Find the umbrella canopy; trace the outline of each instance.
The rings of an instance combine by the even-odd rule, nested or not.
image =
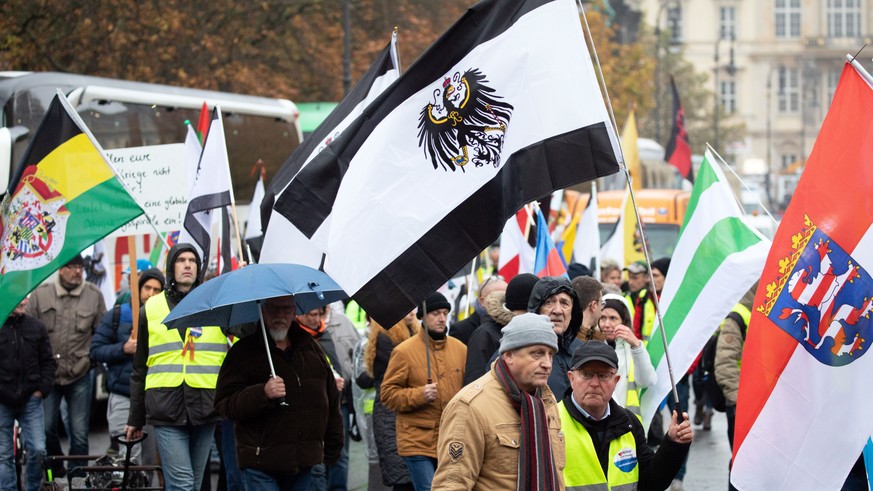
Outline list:
[[[192,290],[171,312],[163,321],[169,327],[213,325],[223,327],[258,321],[259,317],[258,303],[265,299],[290,295],[294,295],[298,310],[302,313],[348,297],[333,279],[323,272],[306,266],[291,264],[252,264],[214,278]]]

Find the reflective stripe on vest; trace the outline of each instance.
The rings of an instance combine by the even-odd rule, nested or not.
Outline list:
[[[148,323],[149,343],[147,364],[148,368],[145,386],[146,390],[165,387],[177,387],[184,383],[193,388],[215,389],[219,371],[228,349],[228,339],[217,326],[204,326],[199,337],[192,336],[190,327],[186,331],[186,340],[182,340],[179,329],[174,328],[168,329],[162,322],[170,312],[164,291],[149,299],[144,306]]]
[[[558,406],[562,430],[565,436],[566,455],[574,457],[568,459],[563,472],[566,491],[630,491],[638,489],[639,469],[635,439],[631,431],[610,442],[609,448],[608,479],[603,472],[591,438],[584,426],[571,416],[562,401]]]
[[[636,416],[641,420],[640,400],[638,387],[635,381],[634,366],[632,355],[627,357],[627,387],[625,403],[625,408]]]

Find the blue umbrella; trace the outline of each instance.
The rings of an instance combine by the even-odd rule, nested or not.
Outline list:
[[[299,312],[303,313],[313,309],[349,297],[338,284],[325,273],[306,266],[291,264],[253,264],[219,276],[193,289],[171,312],[163,321],[169,327],[181,327],[211,325],[224,327],[259,321],[259,304],[265,299],[290,295],[294,295]]]
[[[216,277],[199,286],[187,294],[163,321],[169,327],[181,327],[211,325],[226,327],[260,320],[271,376],[276,377],[260,305],[264,299],[294,295],[298,312],[302,313],[348,297],[338,284],[325,273],[305,266],[293,264],[253,264]],[[287,405],[282,397],[279,404]]]

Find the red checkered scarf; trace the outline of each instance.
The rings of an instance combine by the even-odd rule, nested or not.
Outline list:
[[[513,403],[514,407],[518,410],[521,418],[521,429],[517,487],[518,491],[555,491],[559,489],[544,403],[541,397],[541,389],[537,389],[535,394],[529,394],[519,389],[505,362],[501,357],[494,365],[494,369],[496,378]]]

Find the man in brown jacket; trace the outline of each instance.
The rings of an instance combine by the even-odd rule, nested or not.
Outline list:
[[[46,326],[57,367],[53,388],[47,395],[44,402],[47,456],[63,455],[57,431],[57,424],[62,397],[67,401],[70,429],[70,455],[89,455],[88,439],[92,384],[90,374],[91,362],[89,353],[92,337],[106,310],[104,299],[99,289],[91,283],[85,282],[83,277],[84,261],[81,255],[77,255],[58,270],[57,280],[43,284],[32,293],[25,313],[38,319]],[[54,469],[56,476],[63,473],[63,468],[59,466]],[[72,462],[71,467],[83,466],[85,462]]]
[[[442,412],[449,400],[461,389],[466,357],[466,346],[455,338],[446,336],[446,324],[451,305],[442,294],[435,292],[428,296],[418,313],[426,329],[397,346],[392,353],[381,388],[381,402],[396,413],[397,453],[404,458],[416,491],[429,491],[437,463],[437,443]]]
[[[553,367],[553,358],[558,349],[558,338],[548,317],[532,313],[526,313],[512,318],[502,331],[498,358],[487,373],[462,389],[450,402],[444,411],[438,449],[439,466],[433,480],[433,490],[550,490],[563,489],[563,471],[565,464],[564,440],[556,400],[547,383]]]

